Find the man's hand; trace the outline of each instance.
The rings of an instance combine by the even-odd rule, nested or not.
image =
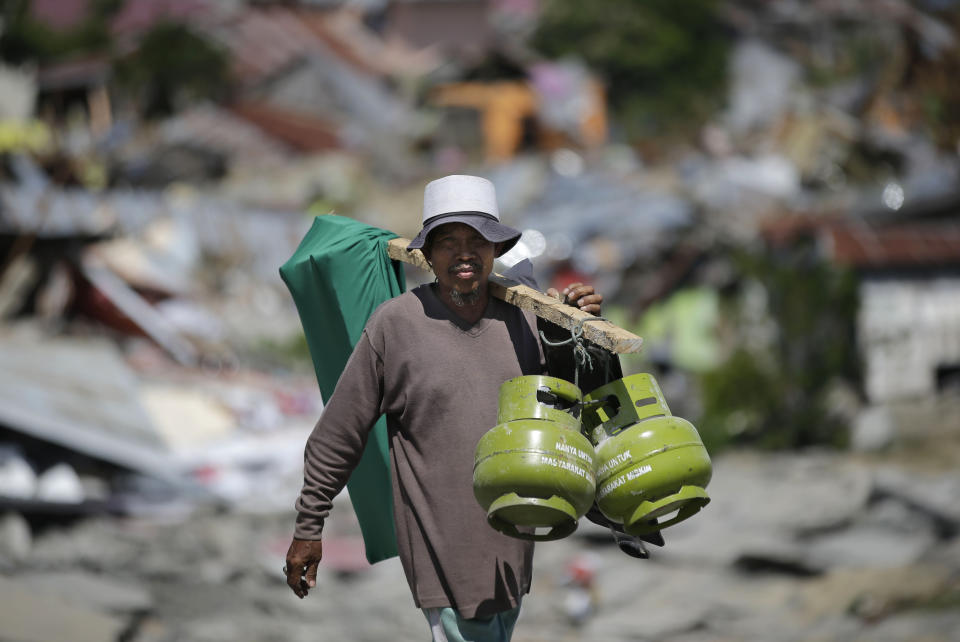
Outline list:
[[[302,540],[294,538],[289,547],[286,556],[284,571],[288,585],[299,598],[306,597],[310,588],[316,587],[316,579],[319,563],[322,558],[322,540]]]
[[[552,287],[547,290],[547,295],[560,299],[564,302],[596,316],[600,316],[603,295],[595,292],[593,286],[577,282],[566,286],[561,293]]]

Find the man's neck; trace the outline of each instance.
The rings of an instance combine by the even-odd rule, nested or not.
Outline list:
[[[475,299],[469,295],[457,297],[449,290],[438,286],[438,298],[458,317],[469,323],[474,323],[483,317],[489,298],[487,287],[480,286]]]

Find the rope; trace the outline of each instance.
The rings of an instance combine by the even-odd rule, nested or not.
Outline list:
[[[539,332],[542,342],[551,347],[557,347],[572,344],[575,367],[574,384],[579,388],[579,374],[585,365],[590,371],[594,370],[593,358],[587,348],[582,337],[584,324],[593,321],[608,321],[602,316],[582,318],[570,331],[571,337],[562,341],[553,342],[547,339],[542,330]],[[609,373],[610,361],[609,356],[604,351],[602,355],[605,367],[605,378],[609,380]]]

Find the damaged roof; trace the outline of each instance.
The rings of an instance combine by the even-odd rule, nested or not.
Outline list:
[[[827,257],[839,264],[861,269],[917,268],[952,267],[960,266],[960,222],[956,219],[877,221],[861,218],[786,216],[766,224],[762,231],[763,237],[774,246],[783,246],[801,238],[814,238]]]
[[[137,380],[122,358],[117,347],[104,338],[71,338],[47,336],[34,325],[0,326],[0,361],[5,365],[0,371],[0,424],[10,429],[128,469],[143,472],[164,479],[174,479],[175,471],[165,445],[139,400]]]

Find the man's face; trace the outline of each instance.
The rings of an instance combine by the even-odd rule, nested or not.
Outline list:
[[[439,226],[431,232],[426,257],[432,263],[434,271],[442,290],[466,294],[478,291],[485,286],[493,265],[497,246],[471,227],[462,223],[449,223]]]

